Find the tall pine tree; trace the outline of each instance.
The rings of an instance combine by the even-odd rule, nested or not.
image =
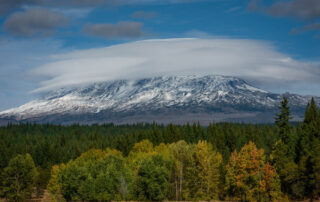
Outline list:
[[[283,99],[280,104],[279,108],[280,112],[281,113],[277,114],[275,122],[279,130],[279,136],[284,144],[289,145],[291,142],[292,144],[292,137],[291,133],[292,127],[290,123],[289,122],[292,118],[290,115],[290,110],[288,104],[289,104],[287,98],[285,97],[283,97]]]
[[[320,152],[320,115],[317,109],[314,98],[312,98],[311,103],[307,107],[305,114],[305,116],[302,127],[302,132],[299,137],[298,150],[299,154],[298,159],[299,163],[300,179],[303,185],[304,192],[304,196],[312,199],[319,198],[320,194],[320,156],[319,158]]]
[[[294,162],[295,158],[295,154],[296,140],[295,133],[293,133],[291,124],[289,122],[290,118],[290,110],[288,104],[288,100],[284,96],[279,107],[280,112],[277,116],[275,121],[278,131],[278,140],[274,146],[272,151],[271,160],[276,170],[280,177],[281,181],[281,188],[284,193],[291,195],[293,194],[292,187],[294,187],[294,182],[295,184],[296,179],[297,167],[296,163]]]

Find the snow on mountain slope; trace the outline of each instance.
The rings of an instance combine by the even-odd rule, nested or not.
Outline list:
[[[107,114],[116,114],[120,118],[122,113],[124,119],[127,113],[152,112],[156,111],[160,117],[162,109],[178,109],[182,112],[188,112],[192,113],[203,112],[210,114],[210,110],[225,113],[236,112],[259,112],[269,110],[275,110],[283,95],[270,93],[252,86],[247,83],[243,80],[238,78],[225,76],[208,76],[167,76],[131,81],[124,80],[96,83],[80,87],[71,87],[59,89],[46,95],[42,99],[35,100],[16,108],[4,111],[0,113],[0,118],[13,118],[18,121],[23,120],[36,120],[46,116],[67,115],[104,114],[99,116],[100,121],[104,121],[103,115],[106,121],[110,120]],[[307,104],[311,97],[297,95],[286,94],[292,107],[301,111]],[[95,123],[94,116],[90,121]],[[225,112],[226,107],[229,111]]]

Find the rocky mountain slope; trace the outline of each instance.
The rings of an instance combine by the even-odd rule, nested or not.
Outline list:
[[[259,122],[273,122],[277,108],[283,96],[288,97],[294,120],[301,120],[307,103],[311,100],[311,96],[302,96],[294,94],[286,94],[284,95],[272,93],[253,87],[243,80],[238,78],[225,76],[213,76],[167,76],[136,80],[134,81],[122,80],[97,83],[79,87],[72,87],[64,88],[48,93],[40,99],[32,101],[24,105],[0,113],[0,123],[14,122],[32,122],[62,124],[67,124],[78,123],[85,124],[113,122],[119,124],[126,123],[149,122],[170,123],[168,122],[181,123],[199,121],[205,124],[218,121]],[[318,104],[320,99],[316,98]]]

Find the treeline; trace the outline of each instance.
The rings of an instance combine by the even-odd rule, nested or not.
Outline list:
[[[228,199],[247,201],[267,201],[291,199],[317,199],[320,194],[320,112],[313,101],[307,106],[304,121],[296,126],[290,124],[290,112],[285,97],[280,106],[280,112],[276,118],[276,124],[270,125],[237,124],[225,123],[211,124],[207,127],[202,127],[198,124],[180,126],[170,125],[145,124],[116,126],[111,124],[107,125],[80,126],[76,125],[66,127],[62,126],[26,124],[22,125],[11,125],[0,128],[0,162],[1,182],[0,197],[12,198],[16,193],[11,183],[13,174],[20,166],[17,159],[29,159],[24,165],[26,172],[20,176],[29,176],[29,181],[33,182],[19,200],[30,196],[30,186],[36,187],[39,194],[44,188],[49,190],[53,198],[58,201],[65,200],[190,200]]]

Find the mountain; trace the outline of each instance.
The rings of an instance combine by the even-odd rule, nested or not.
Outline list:
[[[103,123],[112,122],[117,124],[142,122],[177,123],[195,122],[199,121],[204,124],[211,122],[226,121],[264,123],[273,122],[280,102],[284,95],[288,98],[294,120],[301,120],[304,114],[305,107],[312,97],[286,93],[282,95],[268,92],[252,86],[242,79],[226,76],[211,76],[167,76],[135,80],[136,81],[122,80],[112,81],[96,83],[79,87],[74,87],[62,88],[44,95],[41,99],[35,100],[19,107],[4,111],[0,113],[0,123],[34,122],[43,123],[66,124],[78,123],[83,124]],[[317,103],[320,103],[320,98],[315,98]]]

